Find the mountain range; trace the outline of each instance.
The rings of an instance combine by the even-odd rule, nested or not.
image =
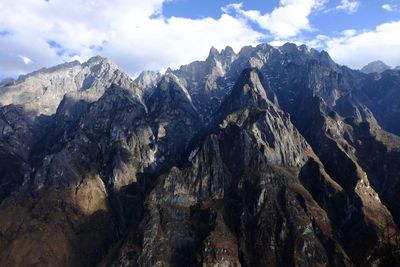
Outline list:
[[[109,60],[101,57],[94,57],[82,64],[77,61],[39,70],[15,79],[5,79],[0,84],[0,263],[5,266],[320,266],[398,266],[400,262],[400,203],[397,198],[400,192],[400,70],[367,68],[361,71],[336,64],[327,52],[287,43],[277,48],[266,44],[244,47],[237,54],[230,46],[220,51],[212,47],[206,61],[196,61],[175,70],[169,69],[163,74],[146,70],[134,80]]]

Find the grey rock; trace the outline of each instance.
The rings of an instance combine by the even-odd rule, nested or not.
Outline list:
[[[334,266],[372,266],[379,261],[399,262],[395,239],[399,236],[400,208],[397,199],[400,186],[400,149],[398,101],[398,71],[367,74],[336,64],[326,52],[288,43],[279,47],[263,44],[245,47],[236,54],[230,46],[221,51],[212,48],[206,60],[191,63],[176,70],[168,69],[166,73],[144,72],[133,80],[107,59],[96,57],[84,63],[73,62],[21,76],[17,81],[3,82],[0,88],[0,261],[7,266]]]
[[[379,61],[374,61],[369,63],[365,66],[361,68],[361,71],[368,74],[373,73],[381,73],[387,70],[391,69],[391,67],[387,65],[383,62],[378,60]]]
[[[137,82],[138,87],[143,89],[145,95],[150,96],[153,92],[157,85],[161,79],[162,76],[161,73],[152,71],[143,71],[135,80],[136,84]]]
[[[0,103],[2,106],[11,104],[23,106],[25,110],[40,115],[51,115],[55,113],[57,108],[65,95],[75,99],[81,99],[89,102],[93,102],[100,98],[106,88],[113,83],[118,83],[121,85],[126,85],[133,82],[128,76],[119,70],[117,66],[108,60],[100,57],[94,57],[87,62],[82,64],[76,61],[75,62],[67,63],[47,69],[43,69],[27,75],[21,76],[14,84],[10,84],[2,88],[0,95]]]

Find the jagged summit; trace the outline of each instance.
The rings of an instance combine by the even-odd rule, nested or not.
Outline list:
[[[236,54],[230,46],[220,51],[212,48],[206,60],[193,62],[174,70],[170,69],[164,74],[149,71],[141,73],[134,81],[107,58],[95,57],[84,63],[73,62],[34,72],[17,81],[4,81],[0,89],[0,263],[5,266],[205,266],[375,266],[387,261],[398,265],[398,247],[400,216],[399,190],[400,186],[400,109],[400,73],[394,69],[378,74],[367,74],[336,64],[326,52],[289,43],[279,47],[264,44],[244,47]]]
[[[97,55],[92,57],[86,61],[89,64],[98,64],[99,62],[110,61],[107,58]]]
[[[208,57],[206,60],[214,58],[220,55],[220,53],[213,45],[210,49]]]
[[[278,49],[280,49],[281,51],[296,53],[294,52],[300,51],[300,47],[294,43],[288,42],[287,42],[281,46],[278,47]]]
[[[236,55],[232,47],[228,46],[226,46],[225,49],[222,50],[220,54],[221,56],[226,57],[231,57],[235,55]]]
[[[260,71],[255,68],[249,68],[244,70],[239,77],[237,82],[233,88],[230,97],[227,97],[222,105],[223,106],[233,106],[232,110],[236,110],[241,108],[250,107],[258,107],[265,106],[267,101],[267,95],[265,82],[262,80]]]
[[[220,51],[214,47],[213,47],[210,49],[209,54],[205,61],[208,62],[212,63],[213,62],[221,62],[223,65],[230,61],[231,62],[235,59],[236,55],[232,47],[228,46],[227,47],[223,49]]]
[[[117,66],[109,60],[100,56],[96,56],[83,63],[75,61],[58,65],[54,67],[41,69],[26,75],[22,76],[14,83],[9,84],[3,88],[0,97],[0,102],[2,105],[15,104],[21,105],[27,109],[37,114],[50,115],[55,113],[58,106],[63,98],[65,94],[75,94],[75,99],[83,98],[88,101],[93,101],[97,100],[108,86],[113,82],[117,82],[123,84],[131,83],[129,76],[119,70]],[[86,91],[80,96],[76,95],[83,90]]]
[[[82,64],[77,60],[69,62],[68,62],[57,65],[52,67],[46,68],[42,68],[38,70],[28,74],[19,76],[19,77],[17,80],[17,82],[22,82],[28,78],[33,76],[43,74],[43,75],[50,74],[52,73],[70,69],[71,68],[78,66],[79,66]]]
[[[156,86],[160,80],[162,76],[163,75],[159,72],[151,71],[144,71],[139,74],[139,75],[135,80],[139,87],[145,89],[145,91],[150,90]],[[165,73],[169,73],[168,71]]]
[[[189,93],[186,88],[182,85],[179,79],[174,74],[170,73],[165,75],[164,75],[159,82],[157,88],[159,88],[161,91],[168,92],[173,95],[171,96],[172,98],[176,91],[179,94],[183,94],[191,103],[191,97]]]
[[[83,66],[89,66],[87,67],[98,66],[107,66],[113,69],[117,69],[120,70],[120,68],[113,62],[109,59],[105,57],[99,56],[98,55],[93,57],[92,57],[85,62],[82,63]]]
[[[72,68],[79,66],[86,66],[90,67],[95,65],[99,65],[103,64],[108,65],[114,65],[112,66],[116,68],[116,66],[113,62],[106,58],[99,56],[94,56],[82,63],[77,60],[76,60],[69,62],[62,63],[58,65],[47,68],[42,68],[40,69],[24,75],[20,75],[17,80],[17,82],[22,82],[28,78],[34,76],[40,75],[44,75],[71,69]],[[6,86],[4,85],[0,85],[1,86]]]

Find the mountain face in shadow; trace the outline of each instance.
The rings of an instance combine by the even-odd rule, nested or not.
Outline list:
[[[212,48],[206,60],[194,62],[163,74],[145,71],[134,80],[107,59],[95,57],[84,63],[73,62],[38,71],[0,84],[0,262],[5,266],[395,266],[399,264],[400,176],[400,71],[395,69],[382,72],[365,73],[336,64],[326,52],[288,43],[280,47],[261,44],[255,47],[244,47],[236,54],[230,46],[221,51]]]

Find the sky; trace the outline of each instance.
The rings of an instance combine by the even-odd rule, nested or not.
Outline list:
[[[359,68],[374,60],[381,60],[392,66],[400,65],[400,0],[193,0],[0,0],[0,79],[10,76],[15,77],[41,68],[76,60],[83,62],[96,54],[108,58],[133,77],[137,75],[143,70],[163,71],[168,67],[177,68],[192,61],[205,59],[212,45],[220,50],[229,45],[237,52],[244,46],[267,42],[273,45],[280,45],[287,42],[303,43],[319,50],[326,50],[337,63],[354,68]]]

